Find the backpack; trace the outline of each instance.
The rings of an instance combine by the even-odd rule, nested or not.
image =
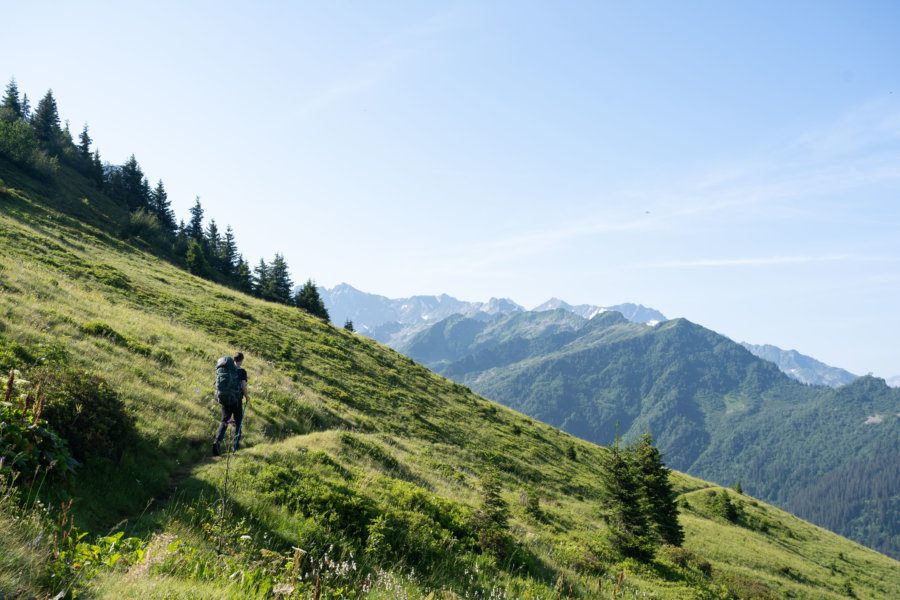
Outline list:
[[[242,388],[239,374],[239,370],[231,356],[227,356],[219,359],[216,364],[215,391],[216,400],[221,404],[225,405],[236,404],[242,399]]]

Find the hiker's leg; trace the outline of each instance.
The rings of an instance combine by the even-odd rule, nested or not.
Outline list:
[[[235,433],[235,437],[233,447],[235,451],[238,449],[239,442],[242,431],[243,410],[242,401],[239,401],[237,405],[234,408]]]
[[[220,442],[224,439],[228,424],[228,422],[232,414],[233,406],[225,405],[224,404],[220,406],[221,410],[221,419],[216,433],[215,442]]]

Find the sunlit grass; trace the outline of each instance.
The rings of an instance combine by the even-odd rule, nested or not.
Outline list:
[[[676,473],[673,483],[691,507],[682,512],[688,555],[664,549],[653,563],[643,565],[611,555],[602,540],[596,502],[600,449],[483,399],[369,339],[326,325],[291,308],[266,303],[189,275],[146,254],[131,250],[21,200],[15,216],[0,210],[0,340],[32,347],[50,339],[64,344],[73,365],[103,377],[116,390],[135,422],[138,440],[116,464],[83,464],[70,491],[77,521],[99,536],[126,518],[125,529],[148,540],[179,540],[197,554],[178,569],[165,544],[154,548],[155,557],[127,572],[110,571],[90,584],[96,598],[250,598],[256,593],[239,583],[267,551],[290,557],[300,547],[321,564],[331,546],[353,547],[358,570],[333,579],[321,597],[335,597],[340,586],[350,598],[425,597],[534,598],[599,597],[712,598],[750,597],[761,590],[772,597],[845,598],[849,589],[859,598],[900,598],[900,564],[747,497],[743,508],[767,531],[726,522],[705,508],[706,482]],[[308,514],[299,509],[309,499],[277,494],[276,476],[293,471],[330,488],[344,487],[347,498],[377,515],[405,511],[423,520],[411,540],[437,557],[414,570],[416,548],[365,552],[365,540],[349,540],[344,530],[354,513]],[[441,506],[461,519],[479,506],[481,477],[488,464],[501,470],[502,496],[511,508],[510,529],[520,552],[518,560],[489,557],[465,541],[434,537],[453,525],[434,523],[429,506]],[[210,458],[210,444],[219,413],[212,396],[214,360],[239,348],[245,353],[251,394],[242,449],[228,460]],[[0,509],[0,592],[25,584],[22,573],[40,572],[47,555],[27,545],[32,531]],[[245,522],[247,530],[231,530],[230,544],[249,535],[253,548],[222,551],[218,525],[196,515],[225,506],[228,524]],[[538,495],[542,517],[529,516],[520,502],[528,486]],[[102,323],[122,337],[117,341],[84,331],[88,323]],[[282,482],[286,490],[307,484],[300,480]],[[215,576],[192,575],[190,569],[203,567]],[[569,446],[575,447],[576,460],[566,457]],[[222,495],[227,470],[230,493]]]

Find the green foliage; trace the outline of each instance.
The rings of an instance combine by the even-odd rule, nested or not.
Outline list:
[[[121,531],[112,535],[97,538],[93,543],[83,541],[89,534],[74,528],[64,534],[48,566],[51,593],[63,593],[65,598],[77,598],[90,580],[105,571],[114,569],[125,570],[142,561],[146,551],[146,543],[137,537],[125,538]]]
[[[66,441],[74,457],[80,461],[103,459],[118,460],[125,448],[131,445],[134,427],[133,421],[115,390],[102,378],[79,369],[69,368],[44,368],[34,372],[33,377],[42,384],[41,390],[45,397],[43,416]]]
[[[646,496],[639,480],[635,473],[631,458],[627,452],[621,450],[617,443],[608,448],[601,459],[600,472],[602,490],[598,500],[601,513],[606,523],[605,535],[613,550],[624,556],[631,557],[644,561],[651,559],[655,553],[656,540],[648,514]]]
[[[31,382],[16,378],[12,371],[1,389],[4,399],[0,405],[0,476],[18,476],[24,481],[31,481],[41,471],[60,477],[67,477],[78,464],[71,456],[64,440],[48,426],[47,421],[41,418],[44,405],[40,391],[32,388]]]
[[[634,474],[643,491],[645,509],[650,525],[656,536],[661,542],[674,546],[681,546],[684,540],[684,533],[678,519],[677,497],[670,479],[670,470],[664,466],[659,449],[654,445],[652,437],[648,432],[628,448],[628,452]]]
[[[717,515],[731,522],[737,522],[743,513],[742,507],[742,503],[733,501],[728,491],[722,489],[717,492],[710,490],[709,499],[709,505],[712,512]]]
[[[508,531],[509,527],[509,509],[508,505],[501,495],[501,488],[498,473],[489,467],[482,478],[481,505],[474,518],[473,527],[477,533],[479,546],[486,552],[502,559],[509,554],[511,546],[511,539]]]
[[[616,421],[622,422],[624,440],[635,440],[645,431],[653,431],[670,467],[711,481],[741,483],[742,492],[782,506],[813,522],[896,557],[900,556],[900,527],[894,499],[900,496],[900,441],[889,421],[900,407],[900,391],[873,377],[862,377],[838,389],[804,385],[782,374],[775,365],[754,356],[728,338],[680,318],[653,327],[630,322],[612,311],[591,319],[552,313],[518,313],[489,323],[454,316],[419,333],[399,350],[491,399],[594,443],[608,444]],[[882,414],[884,424],[868,420]]]
[[[310,278],[295,295],[293,301],[295,306],[327,322],[329,319],[329,314],[318,292],[316,285]]]
[[[125,215],[65,164],[53,185],[38,180],[0,159],[0,316],[0,347],[17,343],[30,360],[40,360],[39,342],[54,340],[71,354],[61,360],[68,368],[104,377],[141,433],[130,437],[118,462],[89,460],[72,476],[73,516],[88,539],[99,539],[124,516],[147,544],[146,568],[108,569],[86,581],[82,594],[93,597],[220,598],[315,597],[372,598],[406,597],[589,598],[611,596],[729,598],[725,585],[732,575],[758,582],[780,597],[831,598],[847,580],[860,597],[895,597],[900,591],[893,562],[799,521],[772,507],[748,504],[741,528],[712,515],[702,498],[708,484],[677,474],[673,487],[695,507],[680,516],[686,533],[686,566],[675,565],[665,546],[649,564],[620,558],[600,535],[596,510],[602,450],[484,400],[363,336],[349,335],[291,307],[265,302],[192,276],[118,240],[119,225],[102,219]],[[241,451],[229,458],[210,460],[208,441],[217,416],[211,397],[211,359],[237,347],[246,352],[253,402]],[[28,573],[45,573],[54,556],[27,519],[0,506],[0,594],[26,588],[40,597],[52,597],[48,581]],[[487,461],[502,471],[498,493],[501,500],[529,485],[545,518],[518,509],[508,513],[504,556],[484,550],[475,523],[482,501],[480,482]],[[23,498],[45,495],[29,482],[20,483]],[[91,335],[80,330],[82,323],[106,324]],[[163,347],[173,361],[166,367],[156,354]],[[149,356],[136,351],[138,343],[155,349]],[[579,460],[564,459],[571,443]],[[290,361],[280,356],[284,347],[293,349]]]

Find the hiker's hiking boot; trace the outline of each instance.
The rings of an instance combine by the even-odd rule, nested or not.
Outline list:
[[[219,441],[217,440],[213,442],[212,446],[212,450],[213,456],[220,456]]]

